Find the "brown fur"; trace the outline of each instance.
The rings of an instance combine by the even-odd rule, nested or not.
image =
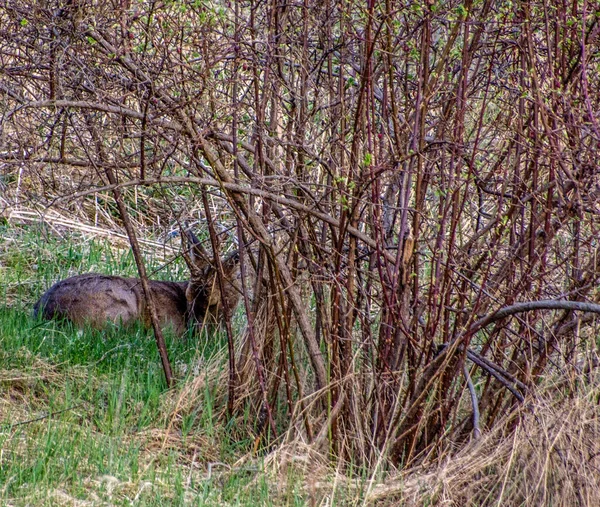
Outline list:
[[[139,279],[90,273],[76,276],[57,282],[38,300],[34,307],[34,317],[40,315],[45,319],[66,319],[81,327],[87,324],[96,328],[103,328],[108,321],[117,324],[127,325],[138,319],[149,328],[150,318]],[[150,280],[150,286],[161,327],[165,328],[170,325],[176,334],[183,334],[187,327],[187,309],[186,290],[189,282],[165,282]]]
[[[103,328],[107,322],[126,325],[139,319],[146,327],[150,327],[150,318],[140,280],[136,278],[127,278],[91,273],[75,276],[59,281],[44,293],[34,306],[34,317],[40,316],[45,319],[55,318],[68,320],[81,327],[87,325],[97,328]],[[176,334],[182,335],[189,325],[216,324],[222,319],[221,296],[215,268],[204,260],[199,260],[197,252],[191,254],[194,261],[193,277],[190,281],[176,282],[149,280],[150,288],[161,327],[166,328],[170,326]],[[239,258],[236,252],[222,261],[225,278],[224,283],[224,297],[230,312],[236,306],[240,294],[235,278]],[[197,248],[201,250],[195,236],[189,235],[193,250]]]
[[[235,252],[221,261],[224,275],[223,284],[223,298],[221,294],[220,287],[215,268],[211,265],[207,265],[202,271],[201,276],[192,277],[186,288],[187,310],[188,317],[197,326],[205,323],[216,324],[224,317],[222,307],[222,299],[226,304],[229,312],[233,311],[239,300],[241,294],[236,274],[239,263],[239,253]]]

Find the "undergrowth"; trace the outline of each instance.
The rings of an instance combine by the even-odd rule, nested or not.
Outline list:
[[[502,506],[592,506],[600,504],[600,416],[598,409],[600,394],[598,373],[577,377],[576,395],[570,398],[560,396],[561,385],[548,381],[541,388],[536,397],[504,417],[505,425],[498,425],[489,431],[478,441],[470,443],[447,458],[399,473],[373,488],[367,495],[368,504],[417,506],[428,505],[475,506],[487,505]]]

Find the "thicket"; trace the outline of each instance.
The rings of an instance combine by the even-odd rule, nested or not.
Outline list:
[[[241,250],[246,328],[242,337],[229,336],[228,411],[232,416],[250,405],[257,415],[251,426],[266,446],[277,437],[301,438],[339,459],[372,467],[417,465],[426,457],[440,456],[499,424],[514,428],[516,418],[501,418],[533,394],[541,377],[593,369],[599,294],[599,191],[600,15],[593,3],[529,1],[332,2],[226,1],[11,1],[0,6],[0,152],[4,213],[19,209],[52,210],[96,223],[117,219],[137,235],[190,223],[205,231],[214,252],[233,237]],[[570,395],[570,384],[561,385],[562,395]]]

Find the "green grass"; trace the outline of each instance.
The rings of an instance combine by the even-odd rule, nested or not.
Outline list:
[[[126,329],[81,330],[65,324],[35,320],[30,316],[34,301],[56,280],[76,273],[90,271],[135,275],[135,266],[128,250],[113,250],[106,242],[41,234],[38,228],[3,228],[0,232],[0,477],[0,505],[303,505],[304,499],[292,482],[281,495],[258,460],[252,459],[245,466],[235,465],[239,459],[250,454],[253,439],[234,421],[225,421],[221,379],[225,369],[226,340],[222,335],[180,338],[166,335],[169,352],[179,383],[173,390],[167,390],[152,334],[135,325]],[[180,263],[174,263],[154,277],[182,279],[186,276]],[[160,263],[149,257],[148,266],[154,270]],[[193,399],[183,398],[182,392],[189,393],[194,385]]]
[[[85,272],[96,272],[126,276],[137,276],[137,270],[130,249],[113,249],[108,241],[101,239],[91,239],[78,236],[55,235],[44,226],[34,226],[26,228],[15,228],[5,224],[0,227],[0,300],[12,307],[28,308],[50,285],[59,279]],[[153,279],[184,280],[188,275],[184,262],[180,257],[174,262],[163,262],[155,255],[146,256],[146,266]]]

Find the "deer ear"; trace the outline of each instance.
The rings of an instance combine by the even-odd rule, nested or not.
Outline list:
[[[183,247],[185,252],[184,257],[192,275],[193,276],[210,265],[210,260],[208,255],[201,242],[190,229],[184,230],[184,235],[187,241],[187,245],[184,243]]]

